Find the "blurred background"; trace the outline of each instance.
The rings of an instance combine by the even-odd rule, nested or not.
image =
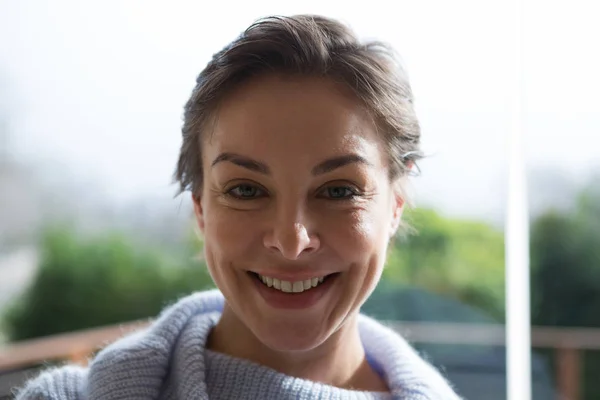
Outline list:
[[[337,18],[351,25],[361,37],[385,40],[397,48],[409,73],[423,132],[423,147],[428,156],[420,165],[421,175],[411,182],[417,206],[406,215],[419,234],[396,240],[383,281],[362,311],[390,322],[439,368],[466,399],[506,399],[505,321],[504,236],[508,133],[511,126],[514,78],[516,20],[513,3],[502,1],[371,1],[367,4],[310,1],[286,3],[271,1],[205,4],[197,1],[79,1],[0,0],[0,398],[43,365],[62,361],[81,362],[100,345],[121,335],[127,324],[154,316],[166,305],[192,291],[213,286],[199,254],[203,245],[195,234],[188,193],[178,197],[171,179],[179,149],[182,108],[200,71],[212,56],[258,17],[274,14],[318,13]],[[594,50],[600,32],[589,2],[523,0],[522,123],[526,141],[531,239],[532,386],[534,399],[600,399],[600,394],[600,275],[600,78],[600,62]]]

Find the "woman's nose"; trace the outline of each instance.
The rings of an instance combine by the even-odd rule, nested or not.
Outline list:
[[[285,258],[291,260],[295,260],[304,255],[314,253],[320,247],[320,242],[316,234],[312,232],[305,219],[300,217],[299,213],[288,214],[288,216],[280,215],[274,223],[271,230],[264,236],[264,244],[267,248],[278,252]]]

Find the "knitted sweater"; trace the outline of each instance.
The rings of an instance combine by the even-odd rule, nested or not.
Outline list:
[[[31,381],[18,393],[17,400],[32,399],[71,400],[79,399],[100,400],[135,399],[159,400],[182,399],[267,399],[288,400],[328,399],[347,400],[351,399],[452,400],[459,398],[438,372],[418,356],[406,341],[390,329],[363,315],[359,317],[360,336],[369,362],[386,380],[392,394],[348,390],[285,375],[269,368],[205,349],[207,336],[219,319],[225,301],[219,291],[214,290],[188,296],[167,309],[147,328],[119,340],[102,350],[87,367],[67,366],[47,371]]]

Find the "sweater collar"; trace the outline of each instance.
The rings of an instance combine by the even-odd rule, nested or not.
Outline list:
[[[171,380],[179,394],[178,398],[195,399],[208,399],[205,380],[205,360],[203,351],[209,334],[219,318],[223,308],[224,298],[217,289],[187,296],[164,311],[148,328],[117,341],[100,352],[90,366],[87,389],[90,400],[101,399],[134,398],[152,400],[159,398],[167,380]],[[364,315],[360,315],[358,321],[361,338],[369,361],[384,377],[395,399],[425,398],[430,399],[458,399],[438,372],[421,358],[406,341],[392,330]]]

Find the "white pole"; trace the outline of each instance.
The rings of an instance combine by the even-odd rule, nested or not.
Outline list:
[[[515,54],[513,77],[513,95],[512,125],[509,137],[508,154],[507,210],[505,224],[506,284],[505,289],[506,293],[507,385],[507,400],[531,400],[531,395],[530,295],[529,230],[527,192],[527,180],[524,155],[524,144],[522,126],[523,73],[522,62],[522,16],[523,0],[514,0],[515,16],[515,34],[514,38]]]

